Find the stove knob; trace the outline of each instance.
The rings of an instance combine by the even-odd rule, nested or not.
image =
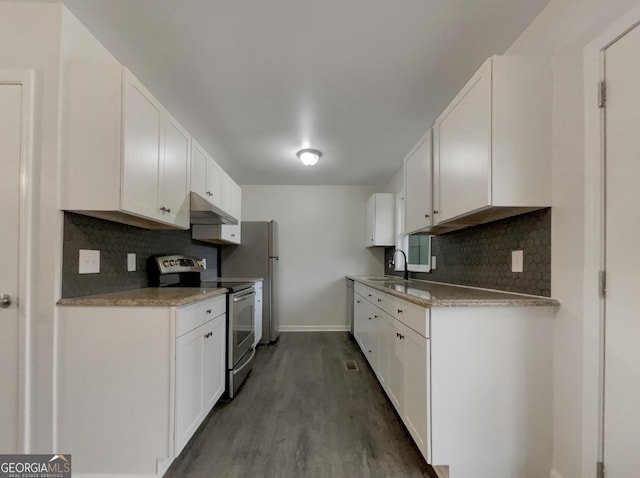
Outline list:
[[[162,263],[164,267],[168,267],[169,266],[169,262],[168,260],[164,260]]]

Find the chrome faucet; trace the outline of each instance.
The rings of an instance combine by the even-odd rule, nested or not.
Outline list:
[[[393,267],[395,264],[395,256],[397,252],[403,253],[402,254],[404,258],[404,280],[408,280],[409,279],[408,270],[408,263],[406,253],[402,250],[398,249],[394,249],[392,257],[390,263]]]

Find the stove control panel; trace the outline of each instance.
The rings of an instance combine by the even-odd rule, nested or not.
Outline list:
[[[175,255],[168,256],[160,256],[156,257],[156,261],[160,274],[178,273],[185,272],[201,272],[205,270],[204,260],[193,256]]]

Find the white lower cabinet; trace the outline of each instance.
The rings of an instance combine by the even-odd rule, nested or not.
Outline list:
[[[428,410],[427,395],[429,347],[429,340],[394,317],[379,305],[385,304],[385,308],[393,308],[395,314],[399,310],[415,321],[415,305],[394,297],[389,297],[377,290],[357,284],[354,296],[354,334],[358,343],[380,382],[415,441],[427,461],[430,455],[427,414]],[[422,326],[419,330],[428,330],[428,311],[423,308],[417,308],[422,310]],[[410,310],[414,315],[409,315]]]
[[[552,307],[509,306],[441,307],[425,308],[357,282],[354,286],[354,336],[397,412],[428,464],[448,467],[450,478],[527,478],[547,475],[552,463],[552,428],[551,319],[555,313]]]
[[[225,316],[221,315],[192,330],[176,339],[175,431],[174,454],[178,455],[223,393],[225,384],[224,370],[225,366],[225,348],[224,344],[225,330]]]
[[[226,298],[222,295],[181,307],[117,306],[62,306],[58,308],[55,412],[58,422],[55,439],[61,449],[72,450],[74,461],[74,476],[108,476],[153,477],[162,475],[184,446],[223,393],[225,376]]]

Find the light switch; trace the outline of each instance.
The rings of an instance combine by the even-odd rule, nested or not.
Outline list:
[[[127,271],[131,272],[132,271],[136,271],[136,254],[134,253],[128,253],[127,256]]]
[[[521,250],[515,250],[517,251],[512,251],[512,269],[511,267],[512,272],[523,272],[523,251]]]
[[[436,269],[436,256],[434,255],[432,256],[431,257],[431,269],[434,270]]]
[[[79,274],[85,274],[100,273],[100,250],[85,250],[81,249],[79,252]]]
[[[206,269],[207,265],[206,267],[206,258],[202,258],[203,268],[204,269]]]

